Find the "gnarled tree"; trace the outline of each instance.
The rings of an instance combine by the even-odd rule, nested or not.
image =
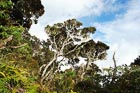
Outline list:
[[[91,33],[92,35],[97,30],[93,27],[89,27],[81,28],[82,24],[74,19],[70,19],[72,20],[68,20],[63,23],[58,23],[51,26],[47,25],[45,29],[48,36],[48,40],[47,41],[49,45],[50,50],[54,52],[54,53],[53,57],[51,61],[47,62],[40,67],[40,74],[42,78],[42,82],[41,80],[42,83],[44,79],[51,79],[54,74],[61,70],[61,65],[67,64],[71,64],[74,65],[77,63],[83,58],[85,59],[86,65],[84,66],[84,70],[82,76],[83,77],[85,73],[84,73],[88,68],[91,63],[97,60],[100,60],[105,58],[106,54],[106,50],[110,48],[105,44],[101,42],[97,41],[99,42],[92,41],[94,40],[90,38]]]

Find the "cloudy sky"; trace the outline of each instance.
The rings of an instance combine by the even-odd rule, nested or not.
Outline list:
[[[31,34],[35,35],[41,39],[46,39],[46,35],[44,31],[44,27],[49,24],[51,25],[58,22],[62,22],[68,19],[75,18],[83,23],[84,26],[92,26],[96,27],[97,31],[96,32],[92,37],[95,41],[99,40],[109,45],[110,46],[110,50],[108,51],[108,55],[106,59],[106,60],[99,62],[95,62],[101,67],[108,67],[113,65],[112,56],[114,51],[116,52],[116,56],[117,65],[126,64],[130,64],[134,59],[140,55],[140,41],[139,43],[140,35],[140,0],[42,0],[42,4],[44,5],[45,9],[45,13],[41,18],[40,16],[38,24],[32,26],[30,30]]]

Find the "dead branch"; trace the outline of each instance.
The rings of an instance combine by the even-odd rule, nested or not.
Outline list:
[[[13,39],[13,35],[10,36],[6,39],[1,41],[0,44],[0,48],[4,47],[7,43],[8,42],[12,40]]]
[[[113,57],[114,67],[112,79],[112,83],[114,81],[116,77],[117,67],[115,57],[115,53],[114,51]]]
[[[115,55],[115,51],[113,55],[113,56],[114,68],[118,67],[116,65]]]
[[[27,43],[24,43],[24,44],[17,46],[10,46],[10,48],[19,48],[27,45]]]

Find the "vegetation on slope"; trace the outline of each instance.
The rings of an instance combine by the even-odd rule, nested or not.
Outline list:
[[[41,41],[37,38],[35,36],[31,36],[28,32],[32,23],[37,23],[37,19],[44,13],[44,8],[42,5],[40,0],[0,0],[0,93],[134,93],[138,93],[140,89],[140,80],[139,76],[140,72],[139,63],[139,57],[129,66],[125,65],[121,66],[116,66],[112,68],[100,69],[99,70],[98,66],[93,62],[97,60],[102,60],[106,57],[107,53],[106,52],[109,48],[107,45],[99,41],[97,42],[90,38],[90,35],[95,33],[96,30],[95,27],[88,27],[82,28],[82,23],[81,23],[75,19],[71,19],[64,22],[55,24],[52,26],[46,26],[45,30],[49,37],[46,41]],[[61,72],[61,67],[70,64],[71,68]],[[85,64],[78,66],[77,64],[80,62],[81,58],[83,58]]]

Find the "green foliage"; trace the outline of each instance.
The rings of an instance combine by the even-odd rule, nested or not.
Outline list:
[[[116,83],[117,86],[118,84],[118,89],[123,89],[120,91],[127,92],[139,92],[140,88],[140,80],[139,76],[140,72],[140,68],[136,66],[135,66],[133,67],[132,67],[121,76]]]
[[[31,77],[30,73],[26,70],[28,69],[21,68],[17,68],[13,66],[10,66],[6,64],[0,64],[0,83],[1,81],[0,86],[0,93],[17,93],[15,92],[24,93],[26,90],[26,93],[37,93],[38,89],[41,86],[35,81],[37,80],[33,77]]]
[[[8,27],[2,26],[0,26],[0,31],[3,33],[0,33],[1,38],[3,39],[7,38],[11,35],[13,35],[13,39],[18,40],[18,41],[22,40],[22,33],[24,30],[24,28],[20,26],[21,27],[12,26]]]
[[[11,15],[10,13],[12,19],[18,22],[18,24],[19,24],[25,27],[26,28],[30,28],[30,27],[32,23],[33,20],[34,22],[37,23],[37,19],[44,13],[44,7],[42,5],[40,0],[28,0],[30,1],[24,0],[11,0],[13,4],[13,10],[11,11]],[[33,19],[32,21],[31,16]]]
[[[131,63],[131,65],[135,65],[140,66],[140,56],[139,56],[133,61],[135,62]]]
[[[68,93],[72,91],[74,87],[75,82],[74,81],[73,79],[76,75],[76,73],[70,70],[68,70],[64,72],[56,75],[55,80],[54,78],[55,82],[54,80],[55,85],[55,89],[57,92],[58,93]]]
[[[8,9],[12,8],[12,2],[11,2],[7,0],[1,0],[0,7],[1,11],[3,9]]]
[[[23,89],[24,91],[24,83],[25,85],[28,81],[26,76],[28,76],[28,74],[26,70],[24,69],[18,69],[12,66],[8,66],[7,64],[0,64],[0,73],[1,71],[0,80],[1,83],[0,90],[1,88],[0,92],[6,93],[4,92],[8,93],[6,91],[8,90],[12,92],[13,93],[13,91],[19,91],[19,89]]]
[[[34,50],[33,52],[32,48],[35,47],[30,40],[32,37],[33,36],[28,37],[28,40],[26,36],[29,36],[27,31],[31,24],[28,23],[31,22],[31,17],[35,16],[34,20],[37,21],[37,18],[43,14],[44,12],[43,6],[41,4],[40,0],[28,0],[30,1],[22,0],[0,0],[0,93],[25,93],[25,91],[29,93],[38,93],[38,89],[40,86],[40,85],[37,81],[37,77],[39,76],[32,76],[37,72],[38,65],[37,60],[34,60],[32,55],[33,55]],[[37,70],[33,70],[35,67]]]
[[[9,18],[9,15],[7,14],[0,13],[0,17],[1,19],[5,19]]]
[[[25,60],[27,64],[28,62],[28,61],[32,60],[33,50],[31,49],[32,47],[30,39],[33,38],[30,36],[27,40],[26,37],[28,33],[27,31],[29,27],[24,24],[28,24],[27,18],[29,21],[31,17],[36,16],[35,20],[44,13],[44,9],[42,5],[41,4],[40,0],[32,0],[28,1],[24,0],[1,0],[0,3],[0,39],[0,56],[3,57],[3,60],[12,60],[16,61],[16,60],[20,61],[18,63],[23,65],[23,61],[25,64]],[[35,3],[35,2],[37,3],[36,6],[35,6],[30,3]],[[31,15],[28,14],[32,13],[31,14]],[[22,17],[19,16],[22,15]],[[26,12],[21,12],[24,11]]]
[[[140,73],[139,74],[140,69],[139,66],[132,66],[122,65],[124,66],[119,66],[115,68],[108,68],[104,69],[104,76],[103,74],[101,78],[102,80],[103,86],[102,86],[104,91],[110,93],[135,93],[133,92],[138,93],[139,89],[140,89],[139,85],[140,79],[139,81],[139,76],[138,76]],[[114,77],[114,69],[116,69],[116,74]]]

